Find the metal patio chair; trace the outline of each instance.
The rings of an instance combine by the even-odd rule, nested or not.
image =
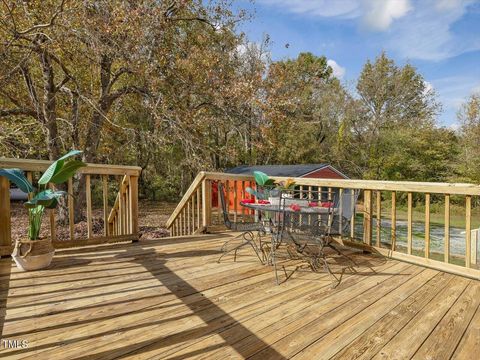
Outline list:
[[[340,280],[334,275],[330,269],[324,249],[327,245],[334,219],[335,205],[325,208],[325,213],[321,214],[310,214],[306,213],[289,211],[287,203],[287,199],[292,197],[292,193],[297,192],[295,191],[288,191],[290,197],[285,197],[285,191],[280,194],[279,208],[277,220],[277,232],[272,238],[271,260],[274,268],[276,283],[279,284],[279,282],[276,253],[281,243],[285,244],[289,258],[296,260],[302,260],[308,263],[313,272],[318,272],[322,269],[328,274],[332,281],[332,287],[336,287]],[[337,204],[334,193],[329,195],[334,204]],[[302,195],[295,194],[292,198],[301,198]],[[286,275],[284,266],[283,270]]]
[[[230,220],[226,202],[223,183],[218,182],[218,191],[222,209],[224,223],[227,228],[232,231],[241,232],[241,233],[232,239],[225,242],[221,248],[222,254],[217,261],[218,263],[226,254],[233,252],[234,254],[234,261],[236,261],[237,253],[238,250],[243,247],[251,247],[259,259],[262,264],[264,264],[264,258],[263,251],[261,251],[262,245],[261,236],[266,233],[263,224],[259,222],[233,222]],[[258,246],[255,241],[257,238],[259,242]]]
[[[335,237],[342,237],[349,232],[352,218],[354,218],[356,211],[356,205],[360,192],[359,190],[351,189],[344,189],[337,199],[338,200],[335,206],[336,210],[333,215],[331,225],[329,229],[329,232],[325,238],[325,246],[331,248],[339,255],[349,260],[353,265],[357,266],[354,260],[339,250],[340,243],[335,240]]]

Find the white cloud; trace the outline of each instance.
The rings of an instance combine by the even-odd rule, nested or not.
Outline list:
[[[328,59],[327,62],[328,65],[332,68],[333,72],[333,76],[341,80],[345,74],[346,70],[345,68],[341,66],[335,61],[331,59]]]
[[[284,11],[300,14],[307,14],[315,16],[328,17],[341,17],[350,18],[359,16],[359,9],[360,7],[359,0],[343,0],[339,1],[323,0],[260,0],[258,1]]]
[[[469,1],[461,0],[437,0],[435,3],[435,8],[440,11],[446,11],[454,9],[463,6],[464,2],[465,3]]]
[[[388,29],[392,23],[394,19],[398,19],[404,17],[412,8],[409,0],[385,0],[381,1],[375,0],[364,0],[365,12],[362,19],[368,28],[374,30],[383,31]]]
[[[455,123],[450,123],[452,124],[448,125],[448,128],[454,131],[458,131],[460,128],[460,124],[457,122],[453,122]]]
[[[386,50],[395,52],[404,58],[438,61],[459,55],[463,53],[480,49],[480,38],[477,30],[468,31],[454,28],[454,24],[462,18],[467,11],[468,7],[479,0],[258,0],[259,3],[265,4],[282,11],[311,17],[330,18],[352,21],[362,24],[367,30],[384,32],[379,39]]]
[[[424,85],[425,87],[424,91],[424,95],[427,95],[433,91],[434,91],[434,87],[433,86],[430,82],[426,81],[424,81]]]
[[[467,7],[471,2],[467,0],[463,1],[442,1],[442,3],[438,3],[434,0],[420,2],[411,15],[395,24],[387,41],[390,48],[399,53],[406,58],[439,61],[469,51],[480,49],[480,41],[475,30],[469,33],[465,32],[457,36],[452,29],[452,26],[465,14]]]
[[[321,17],[334,17],[346,19],[358,18],[372,30],[386,30],[394,20],[405,16],[411,8],[410,0],[313,0],[260,0],[258,1],[284,11],[299,14]]]

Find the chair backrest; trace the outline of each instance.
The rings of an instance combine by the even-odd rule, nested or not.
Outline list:
[[[290,206],[291,204],[300,203],[302,207],[308,206],[308,201],[306,195],[311,196],[311,200],[323,198],[324,192],[319,190],[315,192],[308,191],[308,195],[304,190],[293,190],[281,191],[279,195],[279,213],[282,214],[279,224],[284,227],[296,229],[303,232],[309,232],[315,235],[321,236],[329,233],[333,222],[333,217],[335,209],[336,199],[336,194],[331,192],[325,192],[332,202],[332,206],[325,208],[325,212],[321,214],[317,213],[299,212],[291,211]]]
[[[218,182],[218,194],[219,194],[223,217],[225,225],[228,229],[232,229],[232,222],[230,221],[225,197],[224,188],[223,184],[220,182]]]
[[[342,234],[347,230],[350,225],[352,217],[355,217],[356,205],[360,192],[359,190],[353,189],[344,189],[341,196],[339,196],[337,203],[335,206],[338,212],[334,215],[334,224],[332,225],[333,233],[337,233]]]
[[[349,189],[344,189],[343,192],[341,202],[342,206],[341,207],[341,214],[343,218],[350,219],[355,213],[356,205],[360,192],[359,190]]]

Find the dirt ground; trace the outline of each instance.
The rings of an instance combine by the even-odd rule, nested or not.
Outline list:
[[[168,232],[165,227],[166,222],[176,205],[176,203],[157,202],[147,201],[140,201],[139,206],[139,223],[140,239],[156,239],[168,236]],[[11,202],[12,226],[12,240],[19,238],[24,238],[27,236],[28,214],[26,209],[21,202]],[[96,207],[93,211],[93,216],[92,223],[94,236],[103,236],[103,209]],[[85,220],[75,225],[75,239],[85,239],[87,236],[87,225]],[[69,240],[69,228],[68,223],[65,225],[57,224],[57,240]],[[50,232],[48,210],[43,218],[41,236],[44,237],[49,236]]]

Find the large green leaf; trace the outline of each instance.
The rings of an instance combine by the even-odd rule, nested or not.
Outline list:
[[[0,176],[4,176],[5,177],[15,184],[20,190],[26,193],[29,193],[34,191],[34,189],[32,185],[25,176],[22,170],[18,169],[0,169]]]
[[[53,176],[50,180],[49,182],[56,184],[60,184],[65,182],[71,177],[72,177],[79,168],[86,166],[87,165],[83,162],[79,160],[73,160],[66,162],[62,168],[56,172],[55,172]]]
[[[33,208],[40,205],[45,207],[51,209],[56,207],[58,203],[58,199],[67,194],[65,191],[56,191],[48,189],[39,193],[33,198],[25,203],[26,208]]]
[[[255,180],[257,184],[262,186],[269,185],[269,183],[273,184],[273,180],[270,179],[267,174],[264,173],[260,171],[254,171],[253,173]]]
[[[268,191],[260,192],[255,190],[250,187],[245,188],[246,192],[254,196],[258,199],[260,200],[264,200],[268,199],[269,193]]]
[[[70,151],[66,154],[59,158],[57,161],[60,160],[64,160],[68,158],[82,153],[82,151],[78,150],[72,150]]]
[[[66,154],[61,157],[50,165],[39,180],[38,183],[43,185],[49,183],[54,176],[61,170],[64,164],[65,159],[79,154],[83,152],[76,150],[71,150]]]

